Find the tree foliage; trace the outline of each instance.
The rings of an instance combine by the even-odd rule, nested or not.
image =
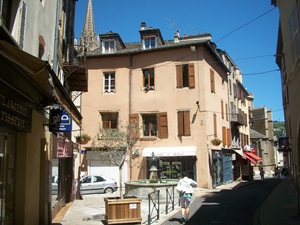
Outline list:
[[[98,133],[93,139],[91,146],[92,150],[99,152],[102,160],[105,160],[119,168],[119,174],[120,196],[122,199],[122,192],[122,170],[124,163],[126,160],[133,147],[137,141],[137,137],[138,129],[136,121],[132,121],[125,126],[120,125],[117,129],[105,129],[100,126]]]

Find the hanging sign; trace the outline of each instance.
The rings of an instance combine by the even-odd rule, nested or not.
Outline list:
[[[72,119],[70,115],[58,105],[57,104],[50,106],[50,111],[49,126],[50,132],[68,132],[72,131]]]

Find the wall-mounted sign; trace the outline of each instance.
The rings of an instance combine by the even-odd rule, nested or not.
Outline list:
[[[72,119],[70,115],[58,105],[57,104],[50,106],[49,130],[51,131],[49,132],[68,132],[72,131]]]
[[[1,86],[0,91],[0,126],[6,127],[17,130],[23,132],[30,132],[31,130],[32,116],[32,110],[26,105],[25,104],[28,100],[24,98],[25,97],[21,95],[17,92],[8,87],[4,84],[0,83]]]

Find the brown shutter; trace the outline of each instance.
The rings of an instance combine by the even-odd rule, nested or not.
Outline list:
[[[188,68],[189,72],[189,88],[195,88],[195,77],[194,68],[194,64],[192,63],[190,64],[189,65],[189,70]]]
[[[211,88],[211,92],[214,93],[215,93],[215,83],[214,76],[214,72],[211,68],[210,72],[210,76]]]
[[[183,78],[182,69],[182,65],[176,65],[176,74],[177,84],[177,88],[182,88],[183,86]]]
[[[139,115],[137,114],[131,114],[129,117],[130,134],[133,137],[139,138]]]
[[[183,123],[184,119],[183,115],[183,111],[179,111],[177,112],[178,124],[178,136],[182,136],[184,135],[184,131],[183,126],[184,128]]]
[[[224,118],[224,104],[222,99],[221,101],[221,114],[223,120]]]
[[[223,146],[227,146],[227,137],[226,139],[227,132],[226,127],[222,127],[222,140]]]
[[[213,126],[214,130],[214,136],[217,137],[217,117],[215,113],[213,116],[213,124],[214,128]]]
[[[185,136],[189,136],[191,135],[190,128],[190,111],[184,111],[184,134]]]
[[[227,128],[227,146],[231,146],[231,129],[229,128]]]
[[[162,139],[164,139],[168,138],[168,128],[167,113],[165,112],[161,113],[158,113],[158,137]]]
[[[226,121],[228,121],[228,106],[229,105],[225,104],[225,108],[226,116]]]

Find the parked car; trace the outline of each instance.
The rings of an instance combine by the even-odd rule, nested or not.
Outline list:
[[[102,175],[96,175],[90,176],[91,175],[87,176],[83,176],[80,180],[80,188],[81,194],[85,194],[104,193],[112,193],[118,190],[117,182],[113,179]],[[77,186],[77,181],[76,184]]]

